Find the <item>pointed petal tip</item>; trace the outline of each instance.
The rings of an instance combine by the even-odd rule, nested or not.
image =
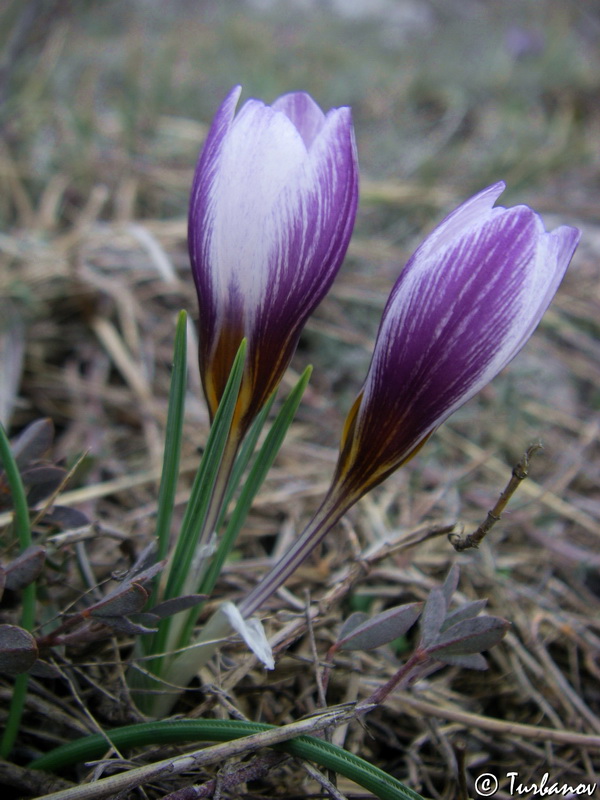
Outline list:
[[[471,199],[475,198],[482,195],[494,195],[497,197],[501,194],[506,190],[506,184],[504,180],[499,180],[485,187],[474,195]]]
[[[464,205],[472,203],[474,201],[481,201],[485,198],[486,201],[491,201],[491,207],[506,189],[506,184],[502,179],[488,186],[474,195],[471,199],[466,201]]]
[[[445,218],[426,238],[416,252],[414,257],[418,256],[422,259],[426,259],[433,253],[441,248],[446,247],[475,227],[482,224],[493,214],[504,211],[503,206],[493,207],[496,201],[506,187],[503,180],[490,185],[472,196],[448,214]]]
[[[323,113],[319,105],[309,93],[304,91],[292,91],[284,94],[280,96],[271,104],[273,109],[284,110],[290,107],[294,107],[298,106],[310,109],[318,108]]]
[[[237,105],[242,92],[242,84],[238,84],[233,86],[226,96],[222,104],[222,107],[232,105],[234,109]]]
[[[562,230],[564,231],[563,235],[565,240],[575,249],[579,243],[581,239],[582,233],[580,229],[576,227],[572,226],[562,226],[557,230]]]
[[[565,272],[576,250],[581,238],[581,231],[576,227],[564,225],[559,227],[547,234],[550,243],[556,254],[557,263]]]

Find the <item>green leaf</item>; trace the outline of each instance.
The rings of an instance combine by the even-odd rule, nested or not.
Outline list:
[[[226,449],[235,445],[231,440],[231,427],[244,370],[247,343],[245,338],[240,345],[222,397],[210,430],[205,449],[194,480],[175,549],[170,558],[170,567],[165,589],[161,601],[168,600],[196,590],[187,586],[194,574],[199,570],[201,554],[198,550],[207,545],[201,539],[209,511],[214,500],[215,486],[220,475]],[[145,646],[147,654],[158,655],[148,664],[149,670],[158,675],[165,669],[164,659],[159,655],[174,647],[179,647],[179,642],[189,637],[190,620],[193,627],[193,618],[182,619],[176,616],[162,620],[158,632]]]
[[[3,466],[11,492],[15,511],[15,526],[21,551],[27,549],[32,543],[31,530],[25,490],[18,467],[3,427],[0,423],[0,462]],[[16,677],[11,698],[10,708],[0,744],[0,757],[6,758],[10,752],[18,732],[26,697],[28,677],[25,673]],[[36,587],[34,583],[30,583],[22,591],[22,604],[21,625],[26,630],[32,630],[35,619]]]
[[[158,543],[158,560],[164,559],[168,553],[171,523],[178,480],[187,374],[187,341],[186,337],[187,315],[185,311],[181,311],[178,316],[174,345],[173,368],[171,379],[161,480],[159,492],[156,525],[156,535]]]
[[[26,492],[20,473],[18,465],[3,427],[0,423],[0,465],[4,470],[11,493],[15,515],[15,527],[21,551],[29,547],[32,543],[29,515]]]
[[[183,594],[189,571],[195,556],[198,541],[212,496],[220,465],[228,440],[243,373],[247,340],[243,340],[234,361],[230,375],[210,431],[205,450],[196,475],[171,563],[177,567],[170,569],[164,599],[169,599]]]
[[[216,530],[219,531],[223,524],[227,509],[240,483],[244,473],[255,451],[257,443],[277,394],[277,390],[275,390],[257,416],[244,440],[230,477],[224,499],[221,511],[216,526]]]
[[[253,501],[261,486],[281,446],[294,417],[311,375],[312,367],[308,366],[305,370],[282,406],[266,437],[264,442],[257,455],[241,491],[240,496],[206,574],[199,589],[201,593],[211,594],[225,561],[230,552],[245,521]]]

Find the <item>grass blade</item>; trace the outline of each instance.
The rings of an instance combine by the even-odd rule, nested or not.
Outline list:
[[[156,533],[158,544],[158,560],[165,558],[168,553],[171,523],[178,477],[181,447],[187,368],[186,356],[187,350],[186,328],[187,322],[187,315],[185,311],[181,311],[178,316],[174,347],[173,369],[171,378],[162,472],[159,493],[156,526]]]
[[[4,469],[13,500],[15,528],[21,552],[31,545],[32,541],[28,506],[26,494],[19,470],[3,426],[0,423],[0,462]],[[25,672],[15,678],[14,686],[8,715],[0,744],[0,757],[5,758],[9,755],[17,735],[23,711],[27,689],[28,676]],[[31,583],[22,590],[22,606],[21,625],[26,630],[30,631],[34,628],[36,591],[35,583]]]
[[[217,524],[215,528],[217,531],[221,529],[227,509],[240,483],[244,472],[254,453],[257,443],[277,394],[277,390],[275,390],[255,420],[244,440],[230,477],[221,512],[219,516]]]
[[[252,503],[264,480],[282,444],[284,438],[292,422],[311,375],[312,367],[308,366],[282,406],[256,458],[244,485],[237,503],[228,523],[218,548],[212,560],[199,591],[208,594],[212,592],[226,558],[229,554],[244,523]]]
[[[157,561],[167,557],[170,541],[170,532],[178,479],[187,377],[187,312],[181,311],[178,316],[174,343],[173,368],[171,377],[162,471],[159,491],[156,524],[156,537],[158,545]],[[138,638],[137,648],[146,655],[154,650],[154,635]],[[153,582],[153,589],[151,597],[151,605],[155,605],[159,600],[160,575]]]
[[[179,596],[184,590],[188,572],[194,558],[199,538],[210,502],[222,459],[228,440],[244,368],[246,345],[245,339],[241,345],[233,365],[230,376],[208,437],[206,448],[196,475],[180,532],[172,563],[177,565],[177,569],[171,569],[167,583],[164,600]]]
[[[244,369],[247,340],[243,340],[234,361],[231,372],[209,434],[205,450],[196,474],[182,523],[177,544],[170,560],[170,568],[165,590],[160,600],[168,600],[185,594],[191,576],[198,567],[199,550],[202,535],[227,446],[231,446],[230,432]],[[179,614],[162,621],[156,634],[148,644],[147,654],[158,656],[148,664],[149,671],[160,677],[167,663],[163,655],[182,639],[182,627],[186,626],[188,618]]]

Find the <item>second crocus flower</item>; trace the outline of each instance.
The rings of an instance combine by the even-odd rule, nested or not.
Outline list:
[[[358,168],[350,108],[337,108],[325,114],[306,92],[283,95],[270,106],[252,98],[234,115],[241,90],[238,86],[226,97],[213,122],[194,176],[189,213],[189,249],[200,309],[200,371],[211,417],[215,414],[241,340],[248,340],[247,361],[234,421],[236,435],[241,438],[282,377],[292,357],[305,321],[330,288],[345,255],[355,220],[358,195]]]
[[[579,230],[565,225],[547,233],[540,217],[527,206],[493,207],[505,185],[498,182],[466,201],[429,234],[404,267],[386,303],[366,381],[348,415],[342,436],[339,458],[330,489],[311,522],[290,549],[240,604],[241,614],[249,617],[297,568],[332,527],[355,502],[413,456],[441,423],[496,376],[525,345],[555,294],[580,238]]]
[[[501,181],[478,193],[455,210],[427,237],[408,262],[394,286],[384,310],[369,370],[364,384],[346,420],[333,490],[338,496],[357,499],[412,457],[439,425],[497,375],[525,345],[555,295],[581,235],[577,229],[565,225],[547,233],[540,217],[526,205],[507,208],[493,205],[506,186]]]

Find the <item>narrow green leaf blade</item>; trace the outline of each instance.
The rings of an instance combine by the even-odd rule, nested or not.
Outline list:
[[[11,491],[15,513],[15,526],[21,551],[27,549],[32,543],[30,522],[25,489],[21,478],[16,460],[13,454],[3,426],[0,423],[0,461],[5,471],[7,480]],[[26,697],[28,678],[27,674],[20,674],[15,680],[9,711],[0,743],[0,757],[6,758],[10,752],[18,732]],[[35,619],[36,589],[35,583],[30,583],[22,591],[22,604],[21,625],[26,630],[32,630]]]
[[[183,593],[188,573],[194,559],[197,544],[212,495],[222,457],[228,440],[243,373],[247,341],[243,340],[237,354],[222,398],[210,431],[205,450],[196,475],[180,532],[172,563],[177,565],[177,569],[170,569],[164,599],[169,599]]]
[[[286,434],[294,418],[312,372],[312,367],[307,367],[283,404],[267,435],[263,444],[258,453],[242,489],[240,496],[199,590],[202,593],[211,594],[225,561],[230,552],[245,521],[253,501],[261,486],[280,449]]]
[[[217,531],[221,529],[227,509],[241,481],[243,475],[255,451],[257,443],[277,394],[277,390],[275,390],[255,420],[245,438],[234,466],[225,495],[222,509],[216,527]]]
[[[171,379],[162,472],[159,493],[156,526],[156,535],[158,543],[158,560],[164,559],[168,552],[171,524],[179,471],[187,373],[187,315],[185,311],[181,311],[178,316],[174,345],[173,368]]]

